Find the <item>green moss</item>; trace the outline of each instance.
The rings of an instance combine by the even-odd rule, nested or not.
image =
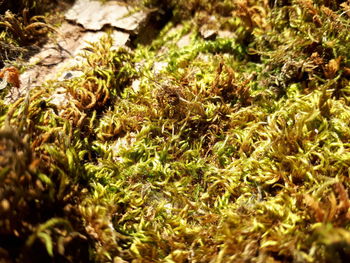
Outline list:
[[[350,132],[348,43],[346,14],[350,9],[346,3],[339,6],[332,2],[293,1],[288,5],[281,2],[269,5],[263,1],[219,2],[189,1],[184,12],[195,12],[195,18],[190,21],[188,16],[177,16],[183,27],[170,22],[150,46],[139,45],[133,50],[123,48],[111,50],[112,40],[107,38],[88,47],[83,64],[73,69],[85,72],[81,77],[36,88],[29,96],[4,109],[8,116],[1,119],[0,150],[5,153],[2,158],[0,208],[7,212],[0,223],[8,227],[0,235],[12,237],[15,229],[19,234],[19,259],[24,258],[28,249],[42,252],[48,260],[57,258],[78,259],[84,254],[90,256],[81,262],[107,262],[124,260],[128,262],[276,262],[314,262],[345,261],[349,254],[349,200]],[[219,16],[219,29],[230,29],[237,37],[204,40],[198,31],[209,15]],[[57,87],[63,87],[70,99],[65,105],[53,105],[50,101]],[[182,8],[186,2],[168,3],[160,8]],[[188,45],[180,49],[177,41],[188,36]],[[229,18],[223,10],[227,5],[236,18]],[[25,213],[18,215],[14,208],[21,203]],[[15,193],[20,199],[10,199],[10,193]],[[45,218],[40,212],[51,209]],[[79,246],[81,254],[71,252]],[[150,6],[158,6],[162,3],[152,2]],[[10,188],[4,188],[5,182],[10,182]],[[28,187],[19,184],[24,179]],[[9,220],[15,224],[7,226]]]

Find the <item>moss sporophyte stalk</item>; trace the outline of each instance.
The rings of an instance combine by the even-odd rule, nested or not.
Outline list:
[[[50,5],[49,1],[21,1],[21,10],[13,9],[2,13],[0,25],[6,29],[0,35],[0,42],[6,42],[10,57],[2,56],[5,65],[0,74],[2,88],[0,92],[0,256],[7,262],[303,262],[346,262],[350,255],[350,214],[349,185],[350,150],[349,25],[350,3],[345,1],[238,1],[191,0],[187,1],[125,1],[136,9],[152,13],[151,19],[165,24],[150,43],[144,44],[138,39],[126,46],[114,48],[112,35],[88,45],[80,55],[80,61],[66,70],[72,72],[80,72],[79,76],[50,80],[28,90],[18,100],[8,103],[7,96],[16,83],[15,67],[22,73],[27,69],[19,63],[22,50],[48,33],[52,26],[35,17],[42,14],[35,4]],[[170,15],[168,21],[161,19],[162,14]]]

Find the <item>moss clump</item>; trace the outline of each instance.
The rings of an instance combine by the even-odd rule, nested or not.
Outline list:
[[[38,49],[37,45],[44,43],[47,39],[47,34],[55,29],[47,22],[44,14],[55,9],[57,5],[57,1],[47,0],[20,0],[18,1],[2,1],[0,4],[0,27],[1,31],[0,38],[0,67],[3,67],[5,63],[9,63],[19,58],[28,57],[37,51]]]
[[[16,240],[16,253],[1,242],[1,252],[8,258],[24,261],[27,250],[40,251],[47,261],[61,260],[102,262],[319,262],[345,262],[349,257],[349,207],[350,124],[347,14],[350,9],[348,3],[300,1],[239,1],[191,1],[187,3],[153,2],[148,4],[173,11],[194,13],[194,19],[188,20],[189,15],[182,15],[164,27],[157,38],[148,46],[138,45],[134,50],[112,48],[112,38],[106,38],[88,47],[82,64],[72,69],[83,71],[83,76],[63,81],[54,81],[38,88],[3,111],[0,149],[3,153],[0,179],[5,182],[0,190],[0,202],[4,217],[0,221],[3,226],[0,240]],[[217,35],[206,40],[200,31],[202,26],[212,22],[210,16],[217,16]],[[70,100],[58,104],[55,99],[59,90]],[[235,37],[223,37],[218,33],[228,29]],[[184,38],[188,42],[179,48]],[[83,261],[81,255],[89,255]]]

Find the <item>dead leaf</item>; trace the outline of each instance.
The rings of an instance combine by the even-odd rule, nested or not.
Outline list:
[[[5,68],[0,71],[0,78],[4,79],[6,82],[10,84],[14,87],[19,88],[20,86],[19,73],[18,69],[12,66],[11,67]]]

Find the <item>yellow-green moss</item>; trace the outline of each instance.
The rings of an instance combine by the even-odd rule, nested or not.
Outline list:
[[[328,2],[297,1],[269,3],[265,1],[240,1],[233,4],[229,1],[189,1],[186,9],[197,14],[195,19],[179,15],[183,27],[175,28],[176,22],[172,21],[149,46],[138,45],[134,50],[123,48],[111,50],[111,39],[107,38],[91,46],[85,56],[86,62],[77,68],[85,73],[81,77],[38,88],[9,107],[7,117],[1,118],[0,149],[2,153],[0,179],[0,209],[6,210],[0,235],[18,239],[18,259],[24,259],[28,250],[40,251],[47,261],[60,258],[84,262],[205,262],[344,262],[349,256],[349,198],[350,134],[348,28],[347,14],[350,8],[347,4],[336,5],[335,1]],[[237,37],[205,40],[200,36],[198,16],[220,15],[220,29],[230,29]],[[71,99],[62,108],[49,102],[57,87],[64,88]],[[222,5],[229,5],[235,20],[220,12]],[[184,36],[190,36],[188,45],[179,49],[176,43]],[[175,10],[186,4],[167,3]],[[22,215],[15,209],[21,203]],[[51,212],[44,217],[41,213],[47,209]],[[159,63],[163,66],[161,70],[154,70]],[[4,247],[9,257],[12,252]],[[89,254],[89,259],[78,259]],[[153,2],[151,8],[161,4]]]

